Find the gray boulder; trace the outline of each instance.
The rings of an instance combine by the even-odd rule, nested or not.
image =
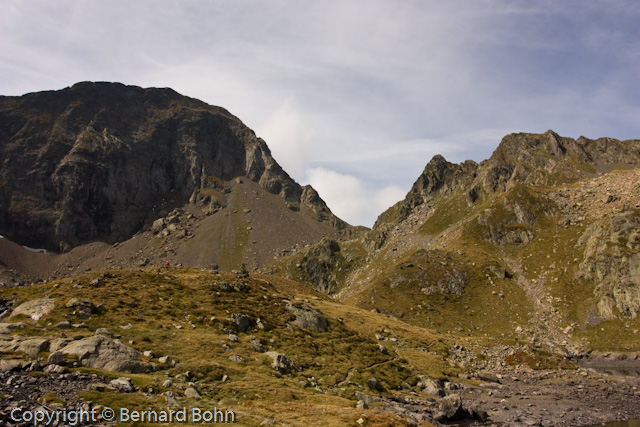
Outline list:
[[[129,393],[136,391],[136,387],[133,384],[131,378],[121,377],[110,381],[109,385],[113,387],[122,392]]]
[[[184,396],[188,398],[192,398],[196,400],[201,400],[201,395],[195,384],[191,383],[189,383],[189,385],[186,390],[185,388],[184,395]]]
[[[47,359],[48,364],[59,365],[63,364],[63,353],[59,351],[53,351],[48,357],[48,361]]]
[[[47,297],[29,301],[22,304],[15,308],[9,317],[13,317],[22,314],[37,322],[39,319],[48,314],[54,309],[55,305],[55,299]]]
[[[243,314],[234,313],[232,316],[231,320],[235,325],[237,328],[239,332],[246,332],[251,329],[251,325],[252,325],[251,321],[249,317]]]
[[[27,325],[27,324],[23,322],[18,322],[20,323],[0,323],[0,334],[9,334],[16,330],[20,329],[24,329]]]
[[[457,394],[452,394],[442,398],[439,403],[439,412],[436,416],[436,420],[440,422],[445,421],[451,421],[463,419],[468,416],[467,412],[463,409],[461,397]]]
[[[295,315],[296,319],[292,323],[304,329],[306,329],[323,332],[327,330],[328,325],[326,317],[318,311],[304,304],[298,307],[297,307],[290,303],[287,303],[286,310]]]
[[[256,352],[260,353],[264,353],[268,350],[263,340],[255,337],[252,337],[249,342],[252,349]]]
[[[135,373],[149,372],[155,370],[155,365],[151,363],[140,361],[140,352],[123,344],[120,340],[115,340],[102,335],[96,335],[72,342],[60,349],[61,353],[74,355],[78,357],[82,365],[93,368],[119,372],[123,372],[127,371]]]
[[[38,353],[49,350],[49,340],[41,337],[24,337],[20,336],[10,337],[4,337],[0,338],[0,352],[5,353],[9,353],[18,352],[32,356],[36,356]]]
[[[274,351],[264,353],[272,359],[272,363],[271,367],[276,370],[282,374],[286,374],[298,368],[295,362],[290,359],[285,355]]]
[[[95,313],[96,309],[95,305],[91,302],[85,299],[77,298],[71,298],[65,305],[65,307],[73,309],[76,316],[83,319],[88,319],[91,315],[91,314]]]

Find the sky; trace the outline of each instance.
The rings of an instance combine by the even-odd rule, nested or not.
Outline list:
[[[355,225],[371,226],[379,214],[404,197],[431,158],[438,153],[455,163],[470,159],[479,162],[489,157],[504,135],[514,132],[544,132],[549,128],[566,137],[639,139],[640,131],[640,1],[532,0],[209,0],[0,0],[0,95],[13,95],[64,88],[80,81],[114,81],[145,87],[170,87],[182,94],[228,109],[267,142],[275,158],[298,183],[313,185],[336,215]]]

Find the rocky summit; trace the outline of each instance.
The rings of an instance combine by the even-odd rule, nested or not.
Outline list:
[[[29,423],[11,418],[14,411],[129,409],[218,408],[232,414],[237,425],[418,426],[469,425],[548,426],[586,426],[640,417],[640,140],[565,138],[550,130],[542,134],[507,134],[487,161],[455,164],[438,155],[431,159],[405,198],[381,214],[372,229],[353,227],[334,216],[313,188],[300,186],[274,160],[265,142],[227,111],[166,89],[84,82],[62,90],[0,98],[0,396],[0,422],[13,426]],[[116,425],[101,417],[87,424]]]

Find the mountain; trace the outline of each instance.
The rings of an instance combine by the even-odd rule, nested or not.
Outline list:
[[[370,233],[329,247],[323,241],[288,261],[281,260],[273,271],[313,284],[316,289],[330,291],[337,300],[399,318],[417,325],[449,333],[501,337],[539,342],[570,354],[590,349],[639,351],[637,336],[640,323],[640,140],[621,141],[609,138],[573,140],[548,131],[543,134],[507,134],[488,161],[454,164],[437,155],[431,160],[404,199],[380,215]],[[601,334],[604,324],[610,329]]]
[[[317,241],[324,236],[338,237],[351,232],[353,228],[332,214],[313,188],[297,184],[275,161],[264,141],[227,111],[181,95],[170,89],[147,89],[119,84],[84,82],[62,90],[29,94],[19,97],[0,97],[0,234],[19,245],[66,254],[76,248],[76,255],[61,262],[77,264],[91,255],[79,249],[94,245],[90,252],[111,245],[129,242],[140,233],[150,230],[158,237],[119,248],[122,256],[101,254],[100,261],[106,256],[119,266],[135,256],[137,262],[160,262],[161,258],[203,266],[219,264],[224,268],[239,268],[242,263],[257,268],[280,252]],[[57,261],[39,266],[55,274]]]
[[[226,110],[180,95],[169,89],[148,89],[111,83],[80,83],[64,90],[0,98],[0,255],[0,422],[11,423],[18,407],[25,415],[44,407],[107,414],[105,407],[139,416],[182,408],[209,409],[242,425],[411,426],[481,425],[587,426],[640,416],[640,140],[564,138],[553,132],[506,135],[488,160],[455,164],[435,155],[404,199],[380,215],[373,228],[352,227],[334,216],[313,188],[299,186],[276,164],[265,143]]]

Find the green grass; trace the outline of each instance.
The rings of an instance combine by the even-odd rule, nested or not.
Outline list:
[[[469,206],[464,195],[459,192],[447,197],[439,201],[434,211],[422,225],[419,230],[420,234],[424,235],[435,236],[441,233],[456,223],[472,214],[477,209],[476,205]],[[478,199],[475,203],[481,203]]]

